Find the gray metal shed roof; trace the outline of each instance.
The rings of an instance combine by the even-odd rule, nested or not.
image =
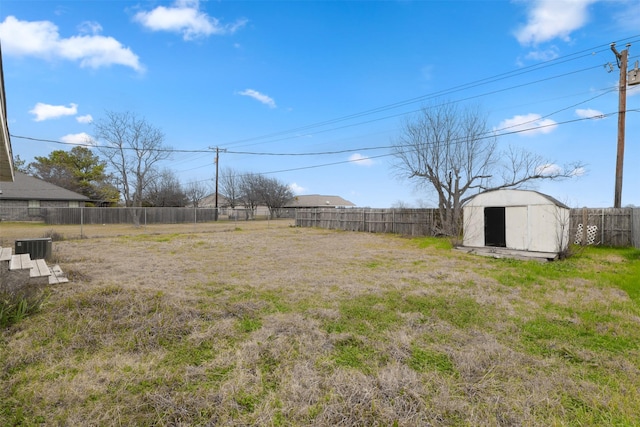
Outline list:
[[[481,192],[475,195],[470,198],[465,204],[465,206],[473,205],[475,199],[483,200],[493,195],[509,195],[510,193],[515,194],[527,194],[534,195],[537,197],[542,197],[550,203],[565,209],[570,209],[568,206],[549,195],[536,191],[532,190],[516,189],[498,189]]]
[[[16,171],[14,182],[0,182],[0,200],[50,200],[73,201],[89,201],[90,199],[83,195],[63,188],[20,172]]]

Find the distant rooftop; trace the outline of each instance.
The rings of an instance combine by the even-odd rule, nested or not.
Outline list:
[[[313,194],[315,195],[300,195],[296,196],[284,206],[291,208],[314,207],[355,207],[355,204],[338,196],[322,195]]]

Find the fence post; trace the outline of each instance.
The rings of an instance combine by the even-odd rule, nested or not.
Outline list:
[[[363,209],[363,231],[369,231],[367,230],[366,221],[366,209]]]
[[[604,236],[605,220],[604,209],[602,209],[601,212],[601,237],[600,244],[604,244]],[[611,233],[612,235],[614,234],[612,233]]]
[[[586,246],[587,244],[587,228],[588,216],[587,209],[588,208],[584,207],[582,213],[582,222],[583,224],[581,246]]]
[[[396,234],[396,230],[395,213],[395,209],[393,209],[392,212],[392,233]]]
[[[81,225],[80,230],[80,234],[81,240],[84,236],[83,235],[83,220],[84,206],[80,208],[80,219]]]

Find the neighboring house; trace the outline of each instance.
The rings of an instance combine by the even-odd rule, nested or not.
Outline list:
[[[326,208],[333,209],[340,208],[355,207],[355,204],[338,196],[324,195],[319,195],[315,194],[313,195],[301,195],[295,196],[282,208],[282,216],[286,217],[295,218],[296,216],[296,210],[300,209],[315,208]]]
[[[306,208],[334,208],[355,207],[353,203],[338,196],[314,195],[301,195],[293,197],[278,213],[278,217],[295,217],[295,209]],[[232,209],[227,199],[218,194],[218,205],[221,215],[227,215],[231,217],[238,215],[242,216],[246,209],[241,203]],[[200,200],[199,207],[204,208],[215,208],[215,194],[212,194]],[[269,215],[269,209],[263,205],[257,206],[253,215],[260,217]]]
[[[0,182],[13,181],[14,177],[13,162],[10,134],[8,128],[4,82],[4,78],[2,64],[2,59],[1,46],[0,48]]]
[[[503,250],[519,251],[531,253],[539,253],[539,258],[554,258],[567,249],[569,242],[569,216],[570,210],[567,206],[550,196],[535,191],[519,190],[495,190],[478,194],[469,200],[463,208],[464,221],[463,225],[464,231],[463,243],[465,248],[491,248],[493,254]]]
[[[356,205],[349,201],[337,196],[320,195],[314,194],[316,195],[298,195],[291,199],[284,207],[287,208],[336,208],[355,207]]]
[[[205,197],[198,203],[198,207],[203,208],[216,208],[215,197],[215,192]],[[218,208],[225,208],[229,207],[229,203],[226,198],[219,194],[218,195]],[[192,207],[192,205],[189,206]]]
[[[20,221],[41,219],[43,214],[42,208],[58,207],[84,207],[89,198],[83,195],[63,188],[20,172],[16,171],[14,182],[0,182],[0,220],[16,220]]]
[[[231,209],[230,202],[223,196],[218,193],[218,206],[220,215],[230,217],[228,218],[243,217],[252,217],[256,216],[260,217],[269,215],[269,211],[267,207],[262,205],[256,207],[253,213],[249,213],[242,203],[237,203],[235,207]],[[200,201],[199,206],[201,208],[215,208],[215,193],[207,196]]]

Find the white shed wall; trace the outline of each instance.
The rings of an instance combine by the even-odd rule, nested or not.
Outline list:
[[[468,206],[463,209],[463,245],[470,247],[480,247],[484,246],[484,208],[480,207]]]
[[[532,211],[530,222],[531,229],[536,231],[535,238],[531,238],[531,243],[528,250],[532,251],[551,252],[558,252],[565,249],[568,245],[569,235],[569,210],[555,205],[539,205],[531,207]]]
[[[529,214],[527,206],[505,207],[505,235],[506,247],[511,249],[524,250],[528,249],[530,240],[529,225]]]

